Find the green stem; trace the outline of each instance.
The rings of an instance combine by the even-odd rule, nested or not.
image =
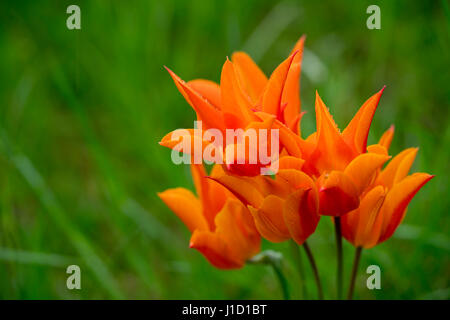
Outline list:
[[[347,298],[348,300],[352,300],[353,299],[353,295],[356,278],[360,259],[362,250],[362,247],[357,247],[355,251],[355,257],[353,263],[351,278],[351,280],[348,292]]]
[[[289,293],[287,281],[281,269],[281,266],[277,263],[271,263],[271,264],[276,275],[279,281],[281,289],[282,289],[283,297],[284,300],[290,300],[290,295]]]
[[[302,261],[301,253],[298,246],[296,242],[292,241],[290,242],[293,255],[295,260],[298,267],[302,290],[302,297],[303,299],[307,299],[308,293],[307,294],[306,279]]]
[[[342,299],[342,286],[343,280],[342,275],[343,277],[343,265],[342,244],[341,223],[340,217],[335,217],[335,233],[336,237],[337,253],[337,298],[338,300]]]
[[[284,275],[282,270],[283,262],[283,257],[281,253],[271,250],[266,250],[256,255],[246,262],[252,264],[267,265],[271,265],[275,273],[280,284],[282,290],[284,300],[289,300],[290,298],[289,290],[287,281]]]
[[[319,275],[316,263],[309,246],[306,241],[303,243],[303,247],[307,255],[307,256],[312,268],[318,292],[318,299],[323,300],[323,293]]]

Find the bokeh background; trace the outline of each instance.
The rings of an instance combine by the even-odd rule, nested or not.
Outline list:
[[[188,248],[189,232],[156,196],[156,192],[175,186],[193,187],[188,166],[175,166],[170,160],[170,151],[157,145],[160,138],[173,129],[193,126],[194,114],[178,92],[162,65],[167,65],[184,79],[205,78],[219,81],[222,62],[235,50],[246,50],[268,75],[286,57],[297,39],[303,34],[307,35],[301,82],[302,108],[308,112],[301,123],[304,137],[315,130],[314,97],[317,88],[342,129],[365,100],[383,86],[387,86],[373,121],[369,142],[373,143],[392,123],[397,127],[391,151],[395,154],[408,146],[421,147],[413,169],[437,175],[413,200],[403,224],[389,241],[363,253],[355,297],[367,299],[448,299],[450,295],[449,188],[450,129],[449,122],[449,44],[450,14],[448,1],[201,1],[0,1],[0,298],[40,299],[106,299],[111,298],[176,299],[280,299],[281,294],[272,270],[263,266],[248,266],[238,271],[223,271],[212,268],[199,253]],[[331,222],[324,218],[309,242],[316,255],[327,298],[335,298],[335,244]],[[282,251],[286,259],[285,266],[294,298],[302,298],[298,275],[288,243],[273,246],[265,242],[262,246]],[[382,290],[369,291],[365,286],[365,267],[377,263],[382,269]],[[67,290],[65,268],[70,264],[80,265],[82,290]],[[66,28],[66,7],[71,4],[80,5],[82,29],[71,31]],[[366,9],[372,3],[381,7],[381,30],[368,30]],[[347,284],[354,249],[345,242],[345,280]],[[308,298],[316,298],[316,292],[309,267],[303,261],[307,274]]]

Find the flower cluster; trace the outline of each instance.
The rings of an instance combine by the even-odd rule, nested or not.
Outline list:
[[[384,88],[365,102],[344,130],[340,131],[320,96],[316,93],[315,110],[317,131],[305,139],[301,137],[300,122],[302,116],[299,92],[300,75],[304,41],[303,36],[296,44],[288,58],[279,65],[268,79],[247,54],[239,52],[233,54],[231,60],[227,59],[222,69],[220,85],[208,80],[196,80],[185,82],[168,70],[180,92],[195,111],[198,120],[202,120],[205,129],[213,128],[223,132],[227,129],[239,129],[262,128],[279,130],[280,149],[276,173],[271,176],[259,175],[262,163],[251,164],[244,161],[230,161],[227,152],[237,146],[228,144],[222,149],[223,163],[214,165],[209,175],[202,164],[192,164],[191,169],[197,195],[183,188],[168,189],[158,195],[186,225],[192,233],[190,246],[198,250],[216,267],[225,269],[238,268],[260,251],[261,237],[272,242],[280,242],[292,239],[301,246],[314,232],[322,216],[330,216],[339,221],[341,235],[356,247],[370,248],[390,238],[404,217],[409,203],[414,196],[433,176],[425,173],[408,174],[417,152],[416,148],[406,149],[391,159],[388,150],[395,131],[393,126],[386,131],[377,144],[366,146],[370,125]],[[171,132],[162,139],[161,145],[174,149],[178,143]],[[196,140],[192,129],[187,129],[188,139]],[[201,141],[203,148],[212,141]],[[181,150],[188,154],[193,150]],[[247,157],[245,153],[236,157]]]

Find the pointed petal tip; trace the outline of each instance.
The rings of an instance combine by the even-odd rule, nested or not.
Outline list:
[[[168,72],[172,74],[173,72],[170,68],[165,65],[162,66],[168,71]]]
[[[315,91],[316,95],[316,100],[319,99],[321,99],[319,94],[318,91],[318,90]]]

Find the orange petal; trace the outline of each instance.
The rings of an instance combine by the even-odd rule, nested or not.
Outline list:
[[[303,140],[291,130],[288,127],[278,120],[273,121],[273,129],[279,129],[280,151],[282,147],[288,151],[289,155],[300,158],[302,157],[301,147]],[[256,112],[256,115],[264,121],[268,119],[274,117],[268,113],[262,112]]]
[[[277,174],[277,178],[280,178],[284,180],[289,184],[291,188],[296,189],[302,188],[303,189],[310,189],[315,187],[315,184],[313,180],[305,173],[301,171],[293,169],[280,169],[278,173]]]
[[[234,129],[237,128],[245,128],[249,122],[254,121],[255,117],[251,109],[252,105],[249,99],[242,91],[239,85],[233,63],[227,59],[224,64],[222,69],[220,85],[221,93],[221,103],[224,120],[226,127]]]
[[[204,151],[207,146],[211,145],[210,141],[202,139],[202,131],[197,131],[194,129],[178,129],[169,133],[163,137],[159,144],[163,146],[174,150],[180,152],[187,154],[191,154],[192,156],[191,160],[195,163],[200,163],[204,160],[214,162],[214,159],[210,159]],[[205,158],[201,159],[204,154]],[[198,151],[195,149],[198,148]]]
[[[373,182],[375,175],[378,171],[383,165],[383,164],[391,157],[374,153],[364,153],[355,158],[346,168],[343,172],[352,179],[358,191],[358,194],[362,194],[366,187]]]
[[[316,182],[319,190],[319,195],[320,207],[319,211],[321,215],[336,216],[340,216],[352,210],[356,209],[359,205],[359,198],[357,189],[351,178],[342,172],[338,171],[332,171],[331,173],[322,175]]]
[[[303,189],[298,190],[289,196],[285,202],[283,214],[285,222],[293,239],[301,246],[307,238],[315,231],[320,219],[318,212],[319,204],[316,188],[307,190]]]
[[[302,36],[298,41],[295,46],[291,53],[292,54],[297,53],[294,58],[288,73],[282,96],[282,103],[287,103],[287,106],[284,112],[284,116],[286,124],[298,123],[293,128],[294,133],[299,134],[299,127],[298,122],[293,121],[299,116],[301,110],[300,91],[300,81],[301,65],[303,53],[304,42],[306,37]]]
[[[394,184],[404,178],[408,173],[411,167],[417,153],[418,149],[416,148],[408,148],[403,151],[393,158],[383,170],[382,170],[377,179],[376,184],[381,184],[385,186],[390,189]]]
[[[180,92],[196,112],[205,124],[206,128],[215,128],[220,130],[224,130],[224,125],[222,119],[222,115],[220,111],[216,108],[208,101],[176,75],[170,69],[166,68],[169,73],[173,79],[177,87]]]
[[[320,172],[335,170],[344,170],[347,165],[356,155],[356,154],[343,139],[334,121],[327,108],[316,91],[316,102],[315,106],[316,110],[317,130],[317,141],[316,148],[307,162],[310,162],[309,166],[314,166]]]
[[[240,177],[228,175],[224,175],[216,178],[209,178],[216,181],[222,185],[226,188],[241,201],[246,205],[250,205],[257,208],[261,205],[263,201],[263,197],[253,184]]]
[[[280,157],[280,158],[275,165],[277,167],[281,170],[286,169],[290,169],[301,170],[303,165],[305,161],[303,159],[291,156],[283,156],[285,157]]]
[[[177,188],[173,189],[169,189],[165,191],[157,194],[165,203],[183,222],[188,228],[192,232],[195,230],[209,230],[208,225],[206,220],[202,214],[202,207],[201,203],[198,198],[196,198],[194,194],[188,190],[183,188]]]
[[[361,153],[365,152],[367,143],[367,139],[371,122],[380,99],[385,87],[383,87],[379,92],[375,94],[371,97],[364,103],[351,121],[343,132],[342,134],[346,142],[351,146],[358,152]]]
[[[291,67],[293,60],[298,52],[294,52],[294,53],[284,61],[275,69],[270,78],[267,84],[265,91],[263,95],[262,106],[263,111],[276,116],[280,121],[282,116],[281,111],[283,90],[284,90],[289,71]]]
[[[262,237],[272,242],[281,242],[286,240],[290,238],[289,232],[284,221],[283,214],[281,209],[283,208],[284,200],[274,195],[270,195],[265,198],[260,208],[256,208],[251,206],[248,207],[255,221],[255,225]]]
[[[200,79],[195,79],[197,80],[188,81],[187,84],[189,86],[203,97],[208,100],[209,103],[218,109],[221,109],[220,102],[220,88],[218,84],[212,81],[208,80]]]
[[[383,222],[381,234],[379,242],[382,242],[391,237],[403,218],[406,209],[409,203],[418,191],[430,180],[435,176],[424,173],[415,173],[405,178],[400,182],[394,185],[387,195],[380,212],[383,217]]]
[[[226,269],[238,268],[243,266],[246,260],[250,258],[260,250],[260,237],[257,232],[248,210],[238,201],[233,199],[229,199],[223,208],[218,214],[215,220],[216,228],[216,232],[195,232],[191,239],[190,247],[197,249],[215,266],[219,268]]]
[[[375,144],[367,147],[367,151],[370,153],[374,153],[382,155],[388,155],[388,152],[385,146],[379,144]]]
[[[379,144],[385,147],[387,151],[388,150],[389,150],[390,145],[393,138],[395,128],[394,125],[390,125],[392,126],[386,131],[384,133],[380,139],[379,142]]]
[[[198,230],[193,233],[190,242],[190,247],[195,249],[202,253],[209,262],[214,266],[220,269],[236,269],[242,267],[246,261],[240,261],[229,253],[229,248],[224,239],[217,234],[209,231],[204,231]]]
[[[268,81],[265,75],[251,58],[250,56],[243,52],[237,52],[232,55],[232,61],[235,66],[236,72],[238,76],[239,82],[244,90],[249,96],[253,105],[257,103]]]
[[[378,232],[374,226],[376,219],[379,214],[381,207],[385,198],[385,191],[382,186],[378,186],[373,189],[365,195],[360,204],[359,210],[360,216],[358,225],[356,229],[355,236],[354,245],[358,247],[361,246],[366,248],[373,233]],[[345,219],[348,215],[344,215],[341,219]]]
[[[195,187],[201,201],[203,210],[203,215],[207,221],[209,226],[209,229],[213,231],[215,230],[215,225],[214,221],[217,214],[222,208],[230,194],[226,188],[221,185],[217,182],[206,178],[208,177],[206,172],[204,169],[203,164],[199,165],[191,164],[191,171]],[[220,167],[218,164],[214,167]]]
[[[359,207],[356,209],[342,216],[341,220],[342,236],[356,247],[361,246],[367,249],[370,245],[376,237],[375,243],[378,240],[381,227],[380,229],[379,217],[380,219],[379,211],[385,196],[385,189],[381,186],[377,186],[367,193],[362,199]]]

